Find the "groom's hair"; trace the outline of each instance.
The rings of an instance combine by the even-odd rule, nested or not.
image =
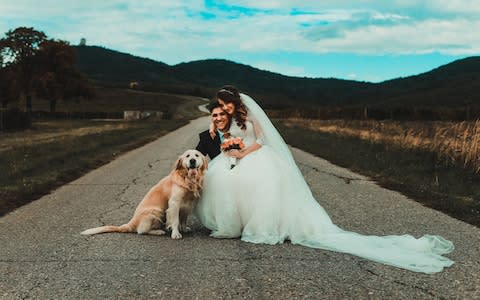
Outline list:
[[[215,108],[222,108],[222,106],[217,102],[219,101],[214,101],[210,102],[207,106],[207,110],[208,109],[211,114]]]

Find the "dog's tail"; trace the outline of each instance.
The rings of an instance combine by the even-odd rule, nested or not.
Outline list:
[[[133,228],[128,224],[126,224],[119,226],[115,226],[111,225],[98,227],[85,230],[86,231],[81,232],[82,235],[91,235],[103,233],[117,232],[122,233],[127,233],[134,232]]]

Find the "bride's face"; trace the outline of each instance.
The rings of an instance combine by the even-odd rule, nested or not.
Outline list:
[[[232,103],[225,103],[222,99],[218,99],[218,103],[222,106],[222,109],[228,113],[230,115],[232,115],[234,113],[235,109],[235,105]]]

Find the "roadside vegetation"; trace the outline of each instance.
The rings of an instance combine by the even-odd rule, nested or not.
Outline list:
[[[186,124],[186,120],[152,120],[131,122],[119,121],[91,121],[87,120],[45,121],[34,122],[30,130],[19,132],[2,134],[0,145],[0,163],[2,170],[0,177],[0,216],[47,193],[53,189],[79,177],[90,170],[94,169],[112,160],[122,153],[140,146],[161,136],[174,129]]]
[[[198,111],[198,106],[205,103],[203,99],[158,93],[148,93],[131,90],[96,88],[97,97],[91,101],[69,102],[61,102],[55,115],[50,114],[33,119],[30,129],[19,131],[0,131],[0,164],[2,171],[0,175],[0,216],[18,207],[42,196],[54,189],[79,177],[87,172],[113,160],[119,155],[154,140],[175,129],[186,124],[191,119],[204,115]],[[120,119],[70,119],[66,113],[79,112],[91,112],[122,113],[121,108],[129,110],[159,110],[164,113],[159,117],[151,117],[143,120],[127,121]],[[32,107],[41,111],[43,106],[48,106],[48,101],[37,98]],[[81,113],[75,117],[82,117]]]
[[[479,136],[479,122],[461,122],[457,123],[420,121],[416,122],[341,120],[325,120],[285,119],[277,122],[277,126],[288,143],[344,167],[365,175],[387,188],[399,191],[425,205],[444,212],[456,218],[480,227],[480,211]]]
[[[285,125],[290,127],[295,126],[306,128],[321,132],[344,136],[356,137],[360,139],[377,143],[397,145],[402,148],[416,150],[422,150],[432,152],[438,154],[439,158],[447,162],[452,162],[463,164],[466,169],[471,169],[476,172],[480,172],[480,121],[447,122],[443,121],[397,121],[353,120],[310,120],[295,118],[291,118],[284,121]]]

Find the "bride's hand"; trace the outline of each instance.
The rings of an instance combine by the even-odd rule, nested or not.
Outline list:
[[[214,139],[216,135],[216,128],[214,123],[212,122],[211,121],[209,129],[209,133],[212,139]]]
[[[231,150],[227,152],[227,154],[228,156],[240,159],[244,157],[244,152],[243,152],[239,150]]]

